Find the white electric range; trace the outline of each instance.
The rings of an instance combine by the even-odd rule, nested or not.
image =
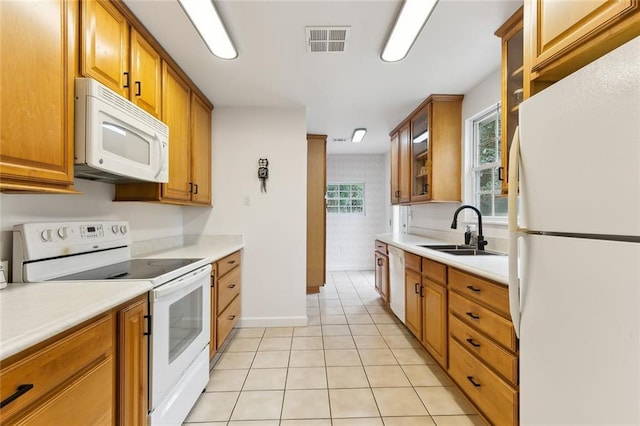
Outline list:
[[[149,416],[151,425],[174,425],[182,423],[209,381],[210,299],[209,295],[211,266],[206,259],[132,259],[130,229],[127,221],[96,221],[31,223],[15,226],[13,236],[13,282],[69,281],[86,281],[89,286],[92,281],[119,280],[143,280],[151,282],[154,288],[149,294],[148,334],[149,338]]]

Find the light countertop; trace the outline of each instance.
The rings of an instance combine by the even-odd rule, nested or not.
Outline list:
[[[451,243],[436,239],[408,234],[380,234],[375,236],[376,239],[417,255],[437,261],[467,272],[492,280],[505,285],[508,285],[508,258],[506,255],[502,256],[459,256],[445,253],[430,249],[419,247],[419,245],[436,244],[451,244]]]
[[[0,290],[0,361],[128,301],[153,289],[151,282],[146,280],[133,281],[121,280],[109,281],[67,281],[20,284],[10,284],[4,289]],[[135,256],[139,258],[203,258],[209,263],[220,259],[244,247],[242,236],[185,236],[183,246],[153,251],[153,242],[146,244],[150,251]]]

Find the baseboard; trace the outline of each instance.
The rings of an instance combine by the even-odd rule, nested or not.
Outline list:
[[[308,325],[308,319],[305,315],[299,317],[252,317],[248,318],[244,317],[239,319],[236,327],[241,328],[273,327],[303,327]]]

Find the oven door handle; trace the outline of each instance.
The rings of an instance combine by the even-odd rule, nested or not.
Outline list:
[[[207,285],[209,285],[210,274],[211,270],[211,265],[207,265],[195,271],[190,273],[182,278],[180,278],[171,283],[159,287],[153,290],[154,299],[156,300],[167,296],[171,294],[193,285],[193,283],[203,278],[206,278]]]

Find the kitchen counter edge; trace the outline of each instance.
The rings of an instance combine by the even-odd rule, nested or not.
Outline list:
[[[455,268],[496,282],[503,285],[508,285],[508,256],[459,256],[443,253],[436,250],[421,247],[418,245],[452,244],[449,242],[432,238],[409,234],[392,234],[379,234],[374,236],[375,239],[413,254],[439,262]]]

